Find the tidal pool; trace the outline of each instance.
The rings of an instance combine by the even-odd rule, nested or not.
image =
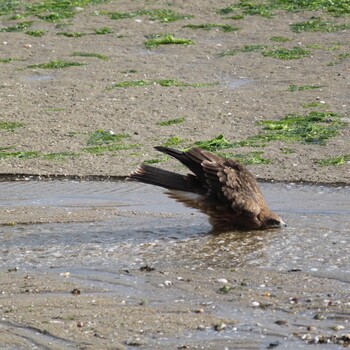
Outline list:
[[[70,280],[96,290],[97,295],[101,291],[130,300],[147,300],[148,306],[160,308],[179,303],[189,308],[204,307],[213,315],[232,321],[235,325],[226,326],[221,330],[209,327],[195,331],[184,332],[161,339],[149,337],[137,348],[171,348],[179,344],[189,344],[190,348],[213,348],[255,349],[276,347],[286,349],[304,348],[306,343],[313,342],[313,348],[337,348],[342,334],[350,333],[350,188],[287,184],[260,184],[271,208],[283,218],[289,227],[275,230],[213,234],[205,216],[168,198],[161,189],[142,184],[119,182],[28,181],[0,183],[0,211],[1,215],[0,238],[0,269],[11,271],[15,268],[33,274],[61,275],[68,271]],[[320,343],[320,336],[326,337],[325,345]]]

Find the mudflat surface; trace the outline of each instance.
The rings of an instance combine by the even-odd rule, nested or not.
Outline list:
[[[350,344],[349,233],[349,188],[284,185],[262,185],[269,204],[289,225],[285,230],[212,235],[206,217],[168,200],[159,189],[136,184],[71,182],[0,182],[0,315],[0,347],[4,349],[177,349],[260,349],[264,348],[303,349],[312,342],[312,349],[336,349]],[[155,152],[153,146],[170,142],[180,148],[223,134],[230,142],[241,141],[264,131],[258,121],[278,120],[291,113],[303,116],[313,112],[337,113],[342,126],[324,145],[301,142],[273,141],[257,147],[235,147],[227,151],[244,155],[254,152],[271,163],[248,165],[257,177],[272,180],[350,183],[350,165],[320,166],[317,161],[349,154],[349,31],[292,33],[290,24],[306,21],[315,16],[339,25],[348,24],[348,17],[334,17],[324,11],[275,12],[272,18],[246,15],[238,21],[219,14],[217,10],[232,4],[226,1],[111,1],[76,9],[74,17],[54,23],[31,16],[13,20],[10,13],[1,17],[0,40],[0,92],[1,122],[22,124],[14,129],[0,128],[0,174],[91,176],[125,176],[143,161],[160,161],[160,166],[178,170],[184,170]],[[244,50],[246,45],[289,48],[300,47],[310,51],[310,56],[295,60],[284,60],[265,56],[259,51],[239,52],[231,56],[220,56],[226,50]],[[132,13],[141,9],[169,9],[194,18],[165,23],[145,14],[113,21],[110,12]],[[157,48],[146,49],[147,36],[166,33],[193,41],[193,45],[162,45]],[[111,89],[112,84],[144,80],[154,82],[173,79],[193,86],[161,86],[158,82],[147,85]],[[30,66],[60,60],[85,64],[61,69],[34,68]],[[226,33],[219,28],[193,30],[185,24],[228,24],[240,29]],[[25,31],[1,30],[27,20],[34,22]],[[97,130],[121,136],[120,140],[96,140]],[[290,92],[290,85],[301,86],[318,85],[318,89]],[[28,36],[27,30],[45,30],[43,37]],[[76,52],[102,55],[106,58],[73,56]],[[110,28],[111,34],[96,35],[95,30]],[[179,124],[159,125],[173,119],[181,119]],[[276,36],[288,38],[286,42],[271,41]],[[331,124],[335,118],[331,117],[320,124]],[[73,33],[72,37],[56,34]]]
[[[276,347],[283,349],[304,349],[310,343],[313,349],[335,349],[349,346],[350,293],[349,226],[349,188],[331,188],[314,186],[263,184],[262,188],[272,209],[281,215],[289,225],[286,229],[257,232],[231,232],[219,235],[211,234],[206,217],[167,198],[159,188],[133,183],[55,181],[0,183],[0,191],[5,199],[0,202],[0,218],[1,260],[0,279],[1,301],[0,340],[3,349],[49,348],[54,349],[174,349],[178,348],[199,349],[256,349]]]
[[[349,30],[340,30],[333,32],[292,32],[290,25],[318,17],[335,25],[347,25],[348,17],[335,17],[325,11],[306,11],[288,12],[276,9],[272,17],[246,15],[241,19],[236,20],[229,18],[237,12],[222,15],[216,12],[232,3],[222,1],[111,1],[77,9],[75,16],[57,23],[41,20],[34,15],[17,20],[10,19],[10,14],[1,18],[1,29],[7,28],[24,21],[33,21],[30,27],[18,32],[0,32],[1,83],[0,92],[1,120],[24,124],[12,131],[1,130],[1,173],[19,173],[85,175],[126,175],[142,161],[160,160],[172,169],[175,165],[156,153],[153,147],[171,141],[177,147],[188,147],[197,141],[209,140],[222,134],[232,143],[263,132],[257,121],[277,120],[291,114],[304,116],[313,111],[338,113],[344,125],[336,136],[329,139],[324,146],[299,142],[272,141],[266,143],[265,147],[235,147],[230,153],[243,155],[257,151],[270,164],[253,164],[250,168],[259,178],[285,180],[303,180],[327,182],[350,182],[349,162],[341,166],[321,166],[316,161],[349,154],[350,129],[349,125]],[[166,23],[147,14],[116,20],[111,19],[111,13],[137,13],[140,9],[149,10],[163,9],[194,17]],[[91,133],[102,130],[125,135],[118,147],[89,151]],[[250,45],[281,49],[300,48],[309,51],[309,57],[287,60],[264,56],[261,51],[247,49]],[[149,36],[170,33],[176,38],[192,40],[193,45],[161,45],[152,49],[146,49],[145,42]],[[210,84],[207,86],[163,86],[156,84],[109,89],[117,82],[173,80],[188,84]],[[79,63],[84,65],[58,69],[33,68],[33,65],[43,64],[59,60]],[[187,28],[188,24],[210,24],[229,25],[240,29],[226,33],[219,26],[208,30]],[[287,89],[291,86],[319,86],[317,89],[291,92]],[[157,123],[183,117],[183,123],[163,126]],[[43,37],[29,36],[26,31],[45,30]],[[228,50],[247,50],[228,57],[219,55]],[[72,56],[76,53],[98,54],[105,58]],[[95,35],[96,31],[107,27],[111,34]],[[286,38],[286,42],[271,41],[273,37]],[[17,155],[5,156],[2,152],[23,152]],[[57,35],[64,33],[76,36]]]

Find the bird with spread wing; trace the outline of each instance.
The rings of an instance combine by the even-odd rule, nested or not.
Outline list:
[[[282,227],[286,225],[280,217],[268,208],[258,184],[254,177],[248,169],[233,159],[226,159],[199,148],[193,148],[187,151],[181,151],[166,147],[154,147],[159,151],[169,155],[184,164],[193,174],[185,175],[143,164],[130,174],[128,179],[133,180],[166,188],[169,196],[189,207],[197,209],[209,216],[209,220],[213,227],[213,231],[220,232],[241,229],[250,230]]]

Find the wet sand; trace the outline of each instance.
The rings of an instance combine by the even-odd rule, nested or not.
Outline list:
[[[211,139],[223,133],[229,141],[239,141],[262,131],[257,121],[280,118],[292,113],[304,115],[314,110],[307,105],[318,103],[316,110],[340,113],[344,126],[339,134],[327,141],[326,146],[275,141],[256,149],[271,163],[250,165],[249,169],[259,178],[274,181],[340,184],[344,187],[300,187],[293,185],[263,185],[268,201],[290,226],[284,230],[214,236],[204,216],[170,201],[157,189],[136,184],[71,182],[21,182],[1,183],[0,218],[1,259],[0,268],[0,344],[2,349],[222,349],[303,349],[312,342],[312,349],[335,349],[349,346],[350,320],[349,257],[349,195],[350,165],[325,167],[317,164],[318,160],[349,154],[349,60],[330,65],[349,50],[348,31],[292,33],[288,24],[305,21],[320,13],[279,11],[272,19],[251,15],[237,21],[220,17],[215,11],[229,4],[225,1],[179,1],[172,3],[161,1],[113,1],[81,9],[63,28],[33,17],[33,30],[42,29],[47,31],[43,37],[32,37],[22,32],[0,32],[0,58],[15,58],[8,63],[0,63],[0,89],[1,121],[23,123],[13,131],[0,130],[0,151],[23,152],[20,156],[0,157],[1,180],[55,178],[109,180],[124,177],[142,161],[161,159],[153,147],[177,136],[183,140],[177,147],[186,147],[197,141]],[[223,51],[251,45],[278,45],[289,48],[298,46],[312,50],[311,56],[298,60],[281,60],[264,56],[259,52],[242,52],[233,56],[219,57]],[[169,23],[153,22],[146,16],[114,21],[102,11],[130,12],[140,8],[170,8],[176,12],[195,15],[193,19]],[[91,134],[97,130],[129,135],[122,142],[131,149],[106,151],[97,154],[86,151]],[[109,89],[115,82],[145,80],[174,79],[189,83],[216,83],[206,87],[164,87],[157,85],[119,89]],[[190,46],[168,45],[147,51],[144,45],[148,35],[170,32],[178,37],[191,39],[195,44]],[[209,31],[184,28],[189,23],[225,23],[240,27],[239,31],[226,33],[217,28]],[[87,65],[55,70],[26,67],[59,59],[83,63]],[[296,92],[287,91],[290,85],[322,85],[320,89]],[[108,60],[70,56],[76,51],[106,55]],[[158,122],[184,117],[184,123],[162,126]],[[113,34],[95,36],[94,29],[110,27]],[[64,31],[88,34],[74,38],[56,34]],[[284,36],[292,40],[284,43],[271,42],[272,36]],[[160,166],[180,170],[175,162],[163,161]],[[340,24],[346,20],[321,13],[323,17]],[[2,17],[1,27],[13,26],[13,20]],[[253,148],[241,147],[233,152],[249,153]],[[27,157],[24,152],[37,152],[41,156]]]
[[[178,347],[213,349],[228,347],[234,349],[254,349],[278,346],[285,349],[304,349],[307,343],[316,343],[315,348],[336,348],[341,344],[348,345],[350,306],[348,240],[349,232],[349,188],[261,184],[272,208],[290,224],[286,229],[257,232],[232,232],[215,236],[211,232],[205,216],[183,207],[165,196],[160,189],[135,183],[63,182],[48,182],[0,183],[5,198],[17,184],[19,190],[16,196],[0,203],[2,252],[1,280],[2,302],[1,338],[5,348],[23,349],[34,346],[62,349],[79,348],[84,349],[115,348],[173,349]],[[33,224],[33,218],[41,210],[42,222]],[[13,222],[14,217],[22,218],[20,223]]]

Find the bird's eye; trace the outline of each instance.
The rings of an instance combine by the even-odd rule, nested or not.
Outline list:
[[[267,226],[272,227],[280,226],[281,225],[280,221],[279,221],[275,219],[269,219],[267,222]]]

